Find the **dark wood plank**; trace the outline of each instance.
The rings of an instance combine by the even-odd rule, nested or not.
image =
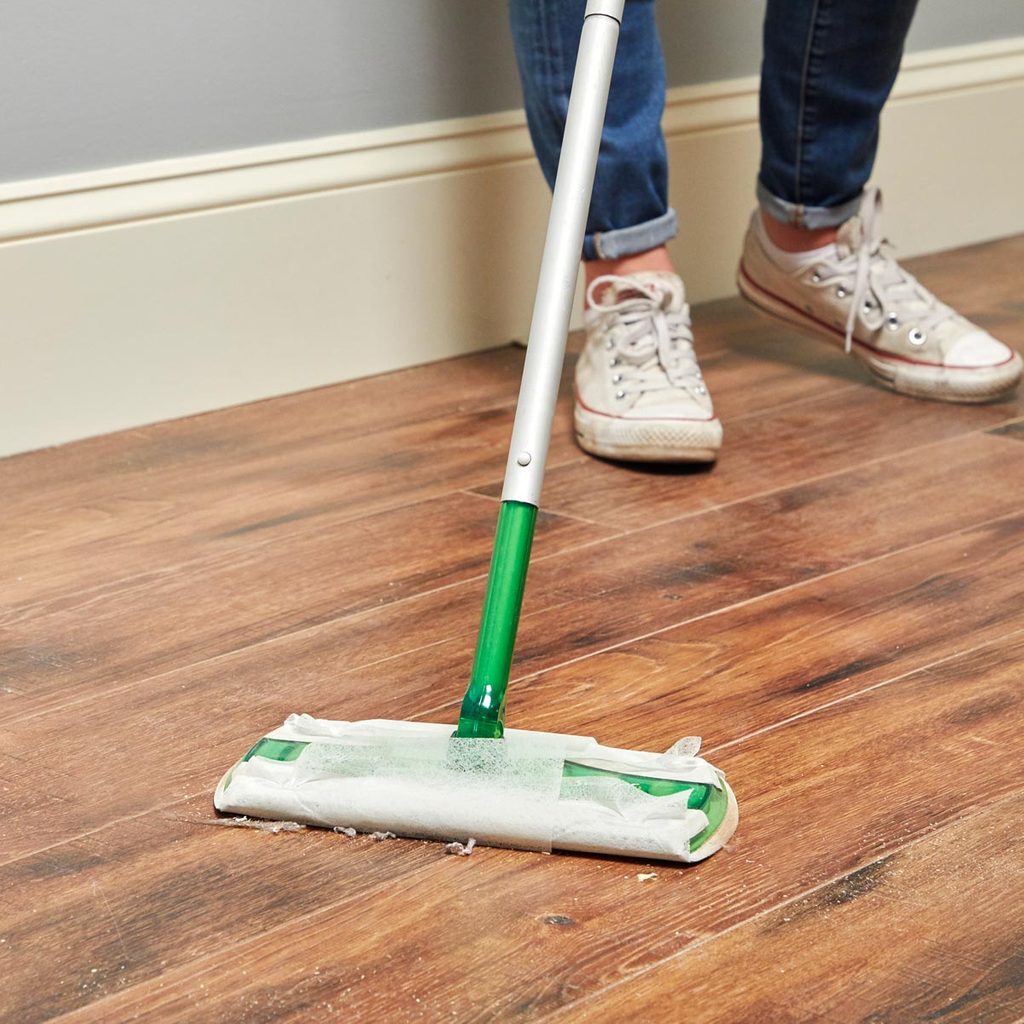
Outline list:
[[[484,850],[470,858],[435,859],[405,883],[329,904],[300,918],[257,927],[257,908],[230,903],[221,911],[236,922],[233,940],[138,984],[111,985],[73,1020],[229,1021],[243,1011],[261,1021],[326,1020],[343,1011],[352,1020],[377,1021],[384,1000],[389,1021],[539,1019],[648,969],[689,946],[863,867],[974,810],[979,802],[1022,793],[1024,761],[1006,756],[1018,733],[1022,700],[1017,667],[1024,650],[1024,634],[1017,635],[835,704],[737,745],[720,759],[743,802],[741,830],[727,851],[692,869],[627,864],[619,860]],[[182,903],[195,870],[184,839],[175,862],[153,856],[154,874],[134,875],[140,905],[170,871],[183,879]],[[126,957],[111,926],[100,945],[108,978]],[[422,844],[380,844],[377,857],[402,860],[407,847],[419,868]],[[265,880],[263,899],[287,900],[289,872]],[[249,836],[251,865],[235,863],[235,871],[256,870],[267,836]],[[641,881],[637,874],[654,870],[656,878]],[[73,956],[88,958],[86,941]],[[950,780],[977,780],[977,784],[952,785]],[[87,1001],[76,995],[65,1006]]]
[[[5,606],[21,607],[124,580],[130,585],[138,574],[181,566],[202,570],[205,563],[237,557],[296,534],[335,531],[345,523],[446,496],[476,482],[493,478],[503,467],[511,419],[510,406],[385,429],[354,440],[342,432],[312,443],[303,438],[267,444],[238,456],[216,447],[220,434],[217,425],[208,425],[214,456],[160,456],[167,461],[151,474],[147,460],[125,472],[112,469],[103,495],[92,494],[99,482],[42,510],[33,508],[9,519],[3,527],[9,570],[0,592]],[[58,550],[64,556],[56,566],[48,554]]]
[[[202,571],[171,570],[126,586],[74,597],[47,615],[9,613],[3,625],[6,647],[5,694],[0,694],[0,721],[78,698],[96,686],[115,687],[337,619],[339,654],[360,664],[454,636],[437,627],[451,623],[462,638],[476,628],[481,590],[446,591],[425,605],[395,607],[394,628],[378,634],[374,654],[358,650],[363,625],[372,633],[385,619],[348,623],[346,615],[484,573],[493,529],[493,509],[462,496],[438,503],[429,524],[419,506],[379,516],[357,528],[342,523],[330,532],[294,526],[278,542],[268,538],[241,559],[236,552]],[[536,633],[525,623],[518,655],[523,666],[534,662],[540,649],[549,666],[551,655],[571,650],[579,656],[715,608],[1017,509],[1018,497],[1000,482],[1021,472],[1024,448],[979,434],[936,449],[934,462],[910,455],[713,512],[575,551],[581,541],[595,537],[588,525],[553,518],[549,526],[569,550],[561,560],[543,558],[532,568],[526,607],[528,615],[573,602],[571,615],[539,619]],[[417,631],[417,615],[427,616],[429,638]],[[702,579],[715,585],[695,592],[694,584]],[[396,638],[410,634],[409,646],[396,646]]]
[[[332,428],[324,408],[330,388],[312,393],[310,422],[293,421],[292,398],[278,417],[275,403],[227,410],[0,462],[0,489],[9,487],[15,498],[0,528],[7,572],[0,582],[0,603],[19,608],[173,566],[201,568],[203,561],[246,552],[269,538],[291,537],[291,529],[329,530],[343,523],[441,496],[501,476],[514,412],[512,404],[521,357],[504,355],[492,370],[508,393],[504,402],[475,411],[457,398],[464,374],[455,373],[449,403],[457,411],[428,417],[438,404],[414,403],[410,423],[401,404],[412,371],[402,371],[394,403],[382,402],[378,379],[366,384],[373,398],[336,405],[339,423]],[[716,351],[707,359],[727,413],[748,415],[844,386],[817,373],[813,357],[806,367],[778,367],[727,351]],[[567,365],[549,463],[556,465],[579,456],[571,435],[570,366]],[[434,367],[423,367],[424,387],[437,391]],[[732,321],[749,329],[752,316],[736,308]],[[391,424],[380,421],[382,406],[390,410]],[[53,463],[68,465],[62,478]],[[266,407],[265,423],[253,412]],[[369,424],[359,428],[362,414],[369,414]],[[767,373],[772,390],[761,387]]]
[[[603,735],[605,742],[618,742],[607,735],[610,701],[615,703],[614,724],[631,746],[662,750],[688,731],[700,733],[710,751],[895,677],[953,657],[969,646],[992,642],[1024,627],[1024,611],[1019,598],[1024,562],[1024,516],[1016,516],[925,544],[720,611],[521,680],[515,692],[517,722],[527,728],[561,731],[570,720],[575,733]]]
[[[497,515],[497,503],[468,494],[456,494],[351,522],[274,523],[242,540],[228,535],[220,553],[197,562],[169,566],[83,591],[78,590],[25,609],[9,608],[0,620],[0,671],[6,692],[0,695],[0,718],[80,697],[97,685],[116,687],[286,635],[478,577],[487,572]],[[609,530],[546,513],[540,517],[536,548],[539,557],[608,536]]]
[[[674,1022],[683,1018],[696,1024],[730,1024],[737,1021],[810,1021],[845,1022],[887,1019],[906,1023],[942,1021],[951,1024],[1018,1021],[1024,1013],[1024,835],[1020,828],[1024,796],[1017,794],[933,832],[908,848],[883,857],[733,931],[683,951],[628,982],[610,987],[582,1005],[574,1005],[556,1019],[585,1022],[624,1021]]]
[[[197,960],[243,935],[254,935],[318,911],[326,904],[376,893],[382,899],[397,885],[406,885],[445,854],[434,844],[404,843],[403,857],[381,856],[381,846],[365,837],[353,840],[321,830],[275,834],[196,824],[214,817],[206,799],[185,804],[171,812],[130,819],[115,827],[50,850],[7,869],[0,885],[4,909],[1,931],[5,984],[0,987],[0,1020],[44,1021],[162,973],[168,967]],[[54,984],[39,983],[42,962]]]

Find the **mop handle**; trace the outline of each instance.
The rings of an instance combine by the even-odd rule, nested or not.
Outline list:
[[[624,0],[589,0],[580,42],[550,212],[529,337],[501,499],[538,505],[575,291]]]
[[[471,680],[462,703],[456,736],[499,739],[503,734],[506,693],[562,367],[618,35],[625,0],[588,0],[576,63],[542,259],[531,326],[506,469],[499,517]]]

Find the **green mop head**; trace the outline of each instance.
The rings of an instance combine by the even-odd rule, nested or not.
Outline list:
[[[223,778],[213,799],[218,811],[377,834],[384,829],[401,836],[538,850],[555,849],[693,862],[707,857],[724,845],[739,820],[736,801],[722,773],[695,755],[700,741],[688,737],[663,755],[603,747],[592,738],[507,729],[501,739],[454,739],[452,726],[395,721],[338,722],[293,714],[280,728],[262,738]]]

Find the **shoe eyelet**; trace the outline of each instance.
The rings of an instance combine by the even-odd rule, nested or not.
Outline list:
[[[843,299],[847,297],[848,291],[841,285],[836,287],[835,293],[838,298]]]
[[[610,350],[614,348],[614,342],[612,338],[607,338],[605,344],[605,349]]]
[[[908,340],[910,344],[916,347],[922,346],[926,340],[926,336],[925,332],[915,327],[908,332]]]
[[[871,300],[866,300],[863,305],[863,311],[868,313],[872,312],[875,308],[875,303]]]
[[[819,272],[815,271],[811,277],[811,281],[816,284],[821,283],[822,278]]]
[[[899,329],[900,323],[898,316],[894,313],[889,313],[886,317],[886,326],[891,331],[895,331]]]
[[[609,367],[615,367],[619,365],[619,359],[616,357],[612,357],[608,362]]]
[[[623,378],[621,374],[615,374],[612,378],[612,383],[617,385],[621,383]]]
[[[621,400],[626,397],[626,392],[623,390],[618,390],[615,394],[615,399]]]
[[[700,394],[706,394],[707,390],[706,386],[702,384],[698,384],[695,390]]]

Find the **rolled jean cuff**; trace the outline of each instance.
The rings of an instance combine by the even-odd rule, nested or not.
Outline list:
[[[817,207],[791,203],[772,194],[758,180],[756,192],[759,206],[767,213],[777,220],[803,229],[819,229],[839,226],[858,212],[862,199],[862,193],[837,206],[825,207]]]
[[[583,260],[613,260],[635,255],[662,246],[676,236],[678,228],[676,211],[670,207],[666,213],[658,217],[630,227],[589,234],[585,237],[583,251]]]

